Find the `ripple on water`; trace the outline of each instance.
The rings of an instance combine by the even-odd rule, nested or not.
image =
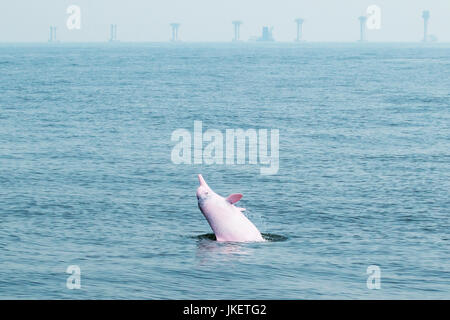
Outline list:
[[[278,242],[285,241],[289,238],[281,235],[265,233],[262,233],[263,238],[267,241],[272,242]],[[216,241],[216,237],[215,234],[211,233],[207,233],[209,234],[204,234],[191,237],[200,240],[207,240]]]

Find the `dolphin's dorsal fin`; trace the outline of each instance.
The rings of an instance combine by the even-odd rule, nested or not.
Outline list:
[[[238,194],[234,193],[236,194],[232,194],[227,197],[226,200],[227,201],[232,204],[233,204],[239,201],[243,196],[242,194]]]

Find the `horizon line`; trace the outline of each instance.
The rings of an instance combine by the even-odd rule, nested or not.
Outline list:
[[[261,44],[265,45],[276,44],[295,44],[299,46],[312,43],[341,43],[352,44],[354,43],[363,45],[372,44],[420,44],[425,45],[446,44],[450,44],[450,41],[434,41],[424,42],[423,40],[413,41],[383,41],[375,40],[371,41],[367,40],[362,42],[359,40],[336,41],[330,40],[320,41],[322,40],[303,40],[299,42],[297,41],[257,41],[253,40],[245,41],[204,41],[185,41],[181,40],[177,41],[156,41],[122,40],[108,41],[110,40],[98,41],[66,41],[62,40],[50,41],[0,41],[0,44],[111,44],[144,43],[167,44],[177,45],[182,44],[201,44],[205,43],[216,44],[232,44],[238,46],[244,44]]]

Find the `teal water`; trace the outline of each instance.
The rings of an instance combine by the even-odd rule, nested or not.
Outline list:
[[[284,44],[150,44],[0,45],[0,298],[37,299],[324,299],[417,299],[450,299],[450,46],[444,45],[431,46],[372,44],[304,44],[300,46]],[[276,175],[261,176],[258,165],[177,165],[171,162],[171,132],[182,127],[192,132],[194,121],[202,121],[204,129],[259,128],[280,129],[279,171]],[[212,188],[221,195],[237,192],[245,194],[240,204],[247,208],[250,219],[273,240],[263,243],[216,243],[196,204],[197,173],[202,173]],[[81,270],[81,290],[66,289],[67,266],[78,265]],[[381,289],[368,290],[366,269],[371,264],[381,268]]]

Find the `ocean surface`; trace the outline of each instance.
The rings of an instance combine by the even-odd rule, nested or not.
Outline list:
[[[0,299],[400,299],[450,299],[450,45],[390,44],[172,44],[0,44]],[[194,130],[194,121],[202,121],[203,129],[279,129],[279,171],[273,175],[260,175],[260,164],[174,164],[170,155],[176,143],[170,139],[176,129]],[[218,194],[242,193],[245,197],[238,203],[269,241],[262,243],[218,243],[196,204],[197,173],[201,173]],[[70,290],[66,285],[71,264],[81,268],[81,288]],[[380,289],[369,289],[367,268],[373,264],[380,269]]]

